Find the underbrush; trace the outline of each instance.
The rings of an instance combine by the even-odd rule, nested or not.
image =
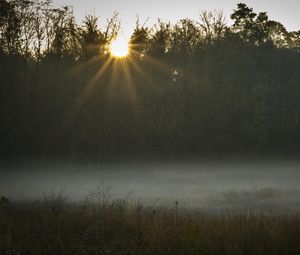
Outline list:
[[[146,206],[139,200],[135,203],[128,203],[128,198],[118,199],[111,195],[109,188],[99,187],[80,203],[68,203],[65,197],[61,194],[44,194],[44,199],[34,203],[14,203],[7,201],[0,205],[0,255],[83,255],[110,254],[139,255],[147,254],[160,255],[187,255],[191,254],[206,255],[265,254],[279,255],[286,254],[293,255],[300,254],[300,215],[295,212],[277,213],[269,212],[254,212],[249,209],[242,212],[227,210],[217,213],[212,213],[184,208],[175,200],[173,207]],[[258,193],[259,198],[274,195],[273,190],[266,194]]]

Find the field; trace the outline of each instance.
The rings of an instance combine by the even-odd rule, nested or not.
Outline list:
[[[128,198],[122,199],[112,198],[108,189],[102,187],[79,203],[67,202],[63,194],[46,193],[43,199],[35,202],[21,202],[15,203],[8,201],[3,197],[0,206],[0,254],[7,255],[59,255],[68,254],[73,255],[92,254],[122,254],[126,255],[157,254],[169,255],[184,254],[207,255],[220,254],[224,255],[247,254],[290,254],[300,254],[300,215],[295,211],[253,210],[249,208],[240,209],[232,208],[211,212],[198,209],[185,208],[175,200],[172,206],[146,205],[140,200],[129,202]],[[242,193],[232,191],[225,194],[229,199],[236,201],[236,197],[240,197]],[[264,190],[263,192],[253,194],[259,197],[264,196],[268,197],[275,193],[271,190]]]
[[[290,0],[265,8],[267,1],[249,0],[254,7],[232,1],[158,1],[0,0],[0,250],[1,255],[300,255],[300,29],[298,16],[300,1]]]

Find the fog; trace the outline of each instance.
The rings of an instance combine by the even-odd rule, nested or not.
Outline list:
[[[71,201],[83,201],[96,187],[110,187],[113,198],[128,198],[130,202],[142,201],[146,204],[171,205],[177,200],[180,206],[187,207],[216,208],[233,206],[243,207],[247,206],[258,207],[274,207],[284,209],[300,210],[300,194],[298,190],[300,174],[298,162],[231,163],[220,163],[174,164],[113,164],[108,165],[74,164],[40,162],[34,165],[30,164],[24,164],[1,166],[0,171],[0,194],[13,201],[32,200],[43,198],[43,194],[50,194],[50,192],[63,193]]]

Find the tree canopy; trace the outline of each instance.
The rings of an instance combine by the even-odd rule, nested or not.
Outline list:
[[[82,23],[76,22],[72,7],[54,8],[50,0],[0,0],[0,132],[1,136],[0,157],[59,157],[89,158],[98,160],[148,158],[197,158],[209,156],[233,156],[266,155],[298,156],[300,149],[300,31],[289,31],[278,21],[270,20],[266,12],[255,13],[253,9],[242,3],[238,4],[231,16],[233,26],[226,25],[224,13],[215,11],[203,11],[197,20],[183,19],[174,24],[159,20],[155,26],[149,27],[138,20],[130,40],[130,55],[123,59],[116,59],[109,55],[109,45],[119,35],[121,24],[117,12],[104,22],[94,15],[87,15]]]

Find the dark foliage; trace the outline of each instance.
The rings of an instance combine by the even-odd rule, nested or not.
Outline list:
[[[296,157],[300,149],[300,32],[288,32],[280,22],[269,20],[266,13],[256,13],[244,4],[239,4],[231,16],[234,22],[231,27],[225,24],[222,13],[202,12],[199,21],[184,19],[174,25],[159,21],[155,27],[148,28],[138,22],[131,38],[131,50],[129,58],[115,59],[110,56],[108,49],[111,42],[117,35],[120,27],[117,13],[100,29],[95,16],[87,16],[83,24],[76,24],[71,7],[67,6],[59,9],[52,8],[51,1],[0,0],[0,132],[1,136],[0,157],[28,157],[89,158],[97,160],[146,158],[153,157],[166,158],[220,156],[279,155]]]

